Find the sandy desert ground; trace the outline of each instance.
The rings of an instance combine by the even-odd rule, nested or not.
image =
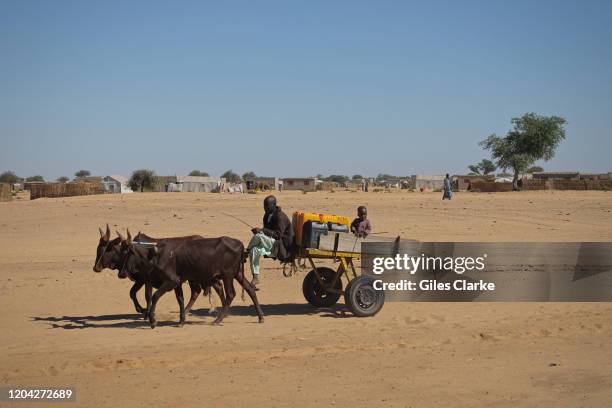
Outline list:
[[[261,291],[257,293],[267,316],[264,324],[258,324],[252,305],[237,298],[231,314],[221,326],[212,326],[208,300],[200,297],[186,325],[179,329],[176,301],[170,293],[161,299],[157,313],[162,325],[152,331],[136,314],[128,295],[129,281],[118,279],[115,271],[92,272],[99,226],[146,232],[156,237],[196,233],[208,236],[228,235],[248,241],[249,228],[222,213],[230,213],[254,225],[261,222],[263,194],[227,195],[198,193],[144,194],[95,196],[0,203],[0,386],[75,386],[78,407],[154,406],[158,407],[387,406],[408,407],[453,406],[548,407],[605,407],[612,402],[612,303],[387,303],[375,318],[355,318],[343,313],[344,305],[317,311],[306,305],[300,290],[304,273],[285,279],[276,263],[264,261]],[[612,192],[545,192],[484,194],[459,193],[452,202],[441,202],[441,193],[309,193],[285,192],[278,194],[280,204],[288,214],[297,210],[353,215],[358,205],[367,205],[375,230],[421,240],[447,241],[612,241]],[[24,404],[0,402],[2,406],[29,406]]]

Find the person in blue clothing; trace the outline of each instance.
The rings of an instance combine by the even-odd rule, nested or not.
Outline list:
[[[443,185],[443,200],[446,199],[452,200],[452,183],[450,179],[449,175],[447,172]]]

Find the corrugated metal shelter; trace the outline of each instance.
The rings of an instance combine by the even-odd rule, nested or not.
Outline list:
[[[225,178],[213,177],[191,176],[176,176],[176,182],[180,187],[180,192],[216,192],[221,190],[224,188],[226,180]]]

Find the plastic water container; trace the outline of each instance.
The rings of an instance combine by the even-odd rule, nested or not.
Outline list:
[[[306,222],[311,221],[326,224],[330,223],[340,225],[346,225],[347,229],[350,227],[350,221],[348,217],[335,215],[324,214],[304,212],[294,212],[292,221],[295,232],[295,241],[298,245],[302,245],[303,227]]]

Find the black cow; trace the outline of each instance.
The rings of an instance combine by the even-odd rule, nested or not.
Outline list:
[[[161,281],[159,288],[153,295],[149,315],[149,320],[152,328],[156,327],[155,311],[158,300],[166,292],[174,289],[180,308],[180,321],[182,325],[185,320],[185,312],[183,308],[182,283],[186,281],[198,283],[204,287],[210,286],[221,281],[225,290],[226,302],[214,323],[219,323],[229,314],[229,308],[236,294],[233,283],[234,278],[250,296],[256,309],[261,324],[264,319],[263,313],[257,299],[254,286],[244,277],[244,246],[241,241],[227,237],[207,238],[183,242],[179,245],[172,245],[165,242],[157,244],[155,248],[146,249],[132,244],[128,238],[122,250],[124,258],[120,268],[136,269],[147,264],[155,266],[148,271]]]

